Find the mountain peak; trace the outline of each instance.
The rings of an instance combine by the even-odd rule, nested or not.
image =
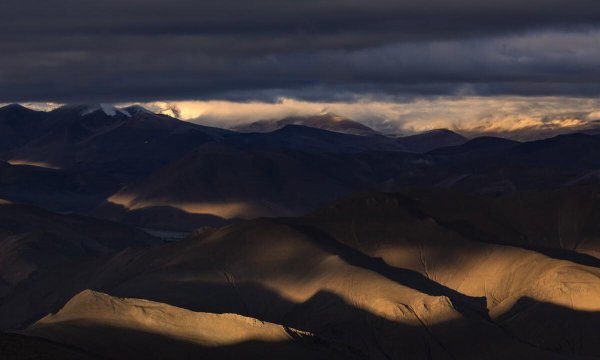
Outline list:
[[[319,113],[319,117],[333,121],[339,122],[349,120],[348,118],[342,116],[335,113],[329,112],[324,112],[320,114]]]
[[[22,111],[20,112],[29,111],[33,112],[34,110],[28,108],[20,104],[14,103],[12,104],[10,104],[0,107],[0,112],[17,111]]]
[[[436,128],[438,129],[434,129],[423,132],[423,134],[455,134],[459,136],[464,137],[454,131],[450,130],[446,128]]]
[[[397,141],[407,147],[408,150],[419,153],[425,153],[438,148],[461,145],[468,141],[467,138],[457,133],[445,128],[441,128],[439,129],[434,129],[413,135],[398,138]]]
[[[121,109],[114,106],[110,104],[94,104],[92,105],[86,105],[85,109],[81,113],[82,117],[83,116],[99,111],[101,111],[108,116],[116,116],[117,114],[121,114],[131,118],[131,114],[125,109]]]
[[[154,114],[153,112],[140,105],[132,105],[122,109],[120,109],[125,111],[131,115],[140,114]]]
[[[263,120],[244,125],[239,126],[233,129],[242,132],[270,132],[278,130],[290,125],[295,125],[302,126],[346,134],[367,136],[368,135],[374,135],[378,134],[375,130],[358,122],[330,112],[325,112],[317,115],[299,116],[292,116],[277,120]]]

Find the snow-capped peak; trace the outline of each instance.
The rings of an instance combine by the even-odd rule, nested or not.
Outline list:
[[[96,105],[92,105],[87,107],[81,114],[82,116],[87,115],[93,113],[97,111],[101,111],[103,112],[108,116],[115,116],[119,113],[124,115],[128,117],[131,117],[131,115],[127,110],[118,108],[113,106],[114,105],[106,104],[98,104]]]
[[[120,110],[128,111],[127,112],[132,115],[133,115],[141,113],[150,114],[154,114],[153,112],[140,105],[131,105]]]

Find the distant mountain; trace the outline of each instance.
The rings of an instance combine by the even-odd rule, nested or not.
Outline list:
[[[171,229],[189,230],[205,224],[214,226],[238,219],[246,219],[264,216],[284,216],[301,215],[324,203],[351,192],[376,185],[391,176],[411,171],[421,166],[420,155],[400,152],[381,153],[377,152],[338,154],[328,152],[329,146],[335,146],[335,142],[323,142],[321,146],[312,146],[307,141],[318,137],[308,138],[303,152],[300,141],[297,148],[292,141],[273,144],[273,139],[250,140],[252,145],[239,146],[239,141],[232,137],[232,143],[208,143],[200,146],[185,156],[139,181],[124,187],[90,214],[143,227],[156,227],[156,221],[162,216],[179,219],[170,222]],[[308,129],[310,134],[324,130],[295,127],[302,131]],[[325,136],[344,137],[351,136],[326,132]],[[176,216],[172,208],[187,213]],[[263,136],[276,137],[275,132]],[[287,127],[279,131],[287,132]],[[331,147],[338,150],[343,147]]]
[[[470,137],[476,137],[487,136],[508,138],[514,140],[525,142],[537,141],[562,135],[569,135],[579,133],[583,133],[592,135],[597,134],[600,129],[600,120],[592,120],[590,121],[583,121],[577,124],[573,124],[572,126],[560,126],[560,124],[554,124],[550,123],[542,126],[538,126],[526,127],[518,129],[508,130],[470,131],[466,129],[463,130],[466,135]]]
[[[98,171],[113,173],[119,173],[123,176],[135,176],[146,173],[177,158],[197,145],[220,137],[228,131],[205,127],[181,121],[162,115],[157,115],[131,107],[132,113],[125,109],[117,109],[106,106],[83,105],[81,106],[66,106],[44,114],[42,121],[44,130],[39,136],[17,149],[3,155],[6,160],[46,164],[59,168],[92,168]]]
[[[467,140],[459,144],[436,148],[429,153],[432,155],[453,155],[475,153],[501,151],[512,148],[520,143],[516,141],[497,137],[479,137],[471,140]]]
[[[264,120],[238,126],[232,129],[241,132],[256,132],[260,133],[271,132],[282,128],[288,125],[298,125],[320,129],[354,135],[369,136],[379,134],[375,130],[358,122],[330,113],[320,115],[291,117],[278,120]]]
[[[17,202],[35,205],[57,211],[84,211],[105,198],[119,189],[121,185],[121,181],[108,174],[91,169],[84,171],[67,170],[50,168],[37,164],[32,165],[22,164],[11,164],[0,161],[0,198],[7,199]]]
[[[397,141],[405,147],[409,151],[420,153],[425,153],[438,148],[461,145],[467,142],[468,138],[447,129],[437,129],[414,135],[398,138]]]
[[[229,137],[227,142],[239,147],[259,148],[282,149],[291,149],[311,153],[358,153],[368,151],[406,151],[405,147],[394,140],[385,136],[379,135],[367,135],[363,136],[347,134],[305,126],[295,125],[287,125],[282,128],[269,133],[252,133]]]
[[[353,135],[306,126],[291,125],[266,133],[243,133],[197,125],[150,112],[138,106],[119,109],[106,105],[87,105],[67,106],[48,112],[37,112],[15,105],[0,109],[0,117],[11,130],[15,140],[0,155],[0,170],[0,198],[34,204],[54,211],[83,213],[139,226],[175,230],[189,230],[203,225],[220,226],[243,218],[278,215],[300,215],[338,197],[352,192],[375,188],[397,190],[407,186],[430,188],[455,188],[469,193],[495,195],[530,189],[551,188],[576,184],[593,184],[599,182],[600,137],[582,134],[572,134],[539,141],[522,143],[502,138],[482,137],[469,140],[449,130],[437,130],[403,138],[392,138],[381,135]]]
[[[42,135],[45,129],[42,123],[45,113],[31,110],[20,105],[14,104],[0,108],[0,152],[13,150],[25,144],[38,136]]]
[[[293,174],[308,173],[307,177],[300,175],[297,179],[310,179],[326,167],[322,164],[345,163],[341,174],[352,174],[351,159],[337,160],[331,157],[375,151],[397,152],[405,149],[392,139],[380,135],[364,136],[350,135],[303,126],[289,125],[270,133],[258,133],[246,134],[192,124],[163,115],[156,115],[138,106],[119,109],[106,104],[65,106],[49,112],[32,112],[20,106],[11,106],[3,110],[21,119],[21,115],[32,116],[31,129],[24,132],[15,146],[0,154],[0,158],[9,161],[12,165],[4,164],[0,172],[0,196],[13,200],[31,203],[59,211],[89,211],[123,188],[130,188],[136,183],[148,184],[154,181],[144,178],[173,163],[184,169],[197,165],[184,163],[193,157],[190,153],[203,144],[226,144],[221,147],[223,154],[215,154],[215,159],[229,156],[231,151],[240,153],[240,159],[245,159],[245,153],[254,153],[259,157],[273,158],[276,153],[283,154],[279,160],[283,179],[292,179]],[[380,175],[356,181],[357,176],[351,175],[346,183],[351,185],[340,185],[339,180],[328,181],[320,174],[308,183],[315,190],[311,196],[285,200],[274,193],[268,196],[271,200],[260,201],[262,210],[256,213],[270,214],[277,209],[289,209],[293,215],[355,188],[357,183],[369,184],[380,179]],[[162,201],[156,206],[127,212],[115,217],[112,210],[107,213],[102,209],[102,217],[123,219],[128,218],[138,224],[146,223],[157,225],[165,222],[161,218],[179,218],[182,225],[200,221],[212,225],[224,224],[221,219],[197,214],[187,214],[178,208],[168,209],[161,205],[170,201]],[[244,176],[243,168],[231,169],[231,174],[237,174],[224,188],[230,188],[232,196],[255,203],[257,196],[248,194],[268,193],[268,190],[249,189],[247,185],[238,184]],[[206,197],[193,196],[194,201],[224,200],[221,195],[206,192]],[[274,176],[259,166],[253,171],[257,178],[267,179]],[[163,199],[182,198],[173,193],[174,187],[166,187]],[[290,164],[284,164],[285,152],[297,152],[294,158],[307,158],[300,161],[289,158]],[[318,189],[319,180],[333,185],[326,192]],[[227,168],[226,162],[218,163],[213,161],[212,168],[219,171]],[[166,177],[175,183],[180,176],[177,170]],[[311,158],[313,162],[308,169],[303,164]],[[337,178],[337,174],[324,176]],[[144,198],[145,192],[136,197]],[[302,187],[303,182],[295,180]]]
[[[584,184],[597,183],[599,179],[595,174],[600,167],[600,137],[582,134],[572,134],[531,142],[521,143],[505,139],[487,137],[477,138],[459,146],[436,149],[427,154],[430,158],[431,166],[422,173],[415,175],[408,174],[387,183],[389,189],[399,189],[407,185],[425,187],[452,187],[469,193],[495,195],[522,190],[550,189],[577,183]]]
[[[148,114],[154,114],[153,112],[139,105],[133,105],[122,109],[124,110],[129,114],[133,116],[134,115],[139,113]]]

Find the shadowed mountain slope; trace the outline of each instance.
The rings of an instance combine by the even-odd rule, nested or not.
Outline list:
[[[348,154],[344,155],[316,154],[293,150],[281,150],[266,148],[242,148],[222,143],[209,143],[199,147],[181,159],[126,187],[108,198],[108,202],[95,209],[91,214],[115,220],[128,221],[132,224],[141,225],[132,215],[132,211],[149,211],[161,207],[184,211],[191,222],[178,224],[188,230],[207,224],[208,216],[226,221],[242,218],[248,219],[263,216],[294,216],[301,215],[338,197],[359,190],[371,187],[390,178],[391,174],[401,174],[423,166],[418,155],[403,152]],[[142,216],[137,220],[154,222]],[[206,217],[194,219],[192,215]]]
[[[124,176],[132,176],[146,173],[177,158],[199,144],[218,138],[227,131],[203,127],[164,116],[143,112],[137,112],[132,115],[123,113],[108,114],[101,110],[87,112],[87,106],[68,106],[46,113],[44,120],[47,130],[45,134],[29,142],[17,150],[8,153],[5,157],[14,161],[44,163],[61,168],[90,168],[107,173],[115,173]]]
[[[296,126],[283,128],[280,132],[290,132],[281,139],[279,133],[236,135],[228,137],[221,143],[211,143],[200,146],[180,159],[115,193],[109,200],[122,208],[109,209],[107,203],[92,213],[116,220],[130,218],[129,211],[155,207],[171,207],[194,215],[215,216],[224,220],[262,216],[300,215],[340,196],[377,187],[397,192],[407,186],[429,188],[452,188],[472,194],[497,195],[532,189],[553,189],[570,184],[593,184],[598,182],[600,138],[586,135],[571,135],[530,143],[522,143],[496,138],[478,138],[459,146],[438,149],[425,155],[405,153],[400,151],[372,151],[379,147],[368,142],[364,148],[346,135],[330,133]],[[196,221],[191,217],[189,225],[179,224],[183,228],[219,223]],[[344,138],[342,143],[321,139],[322,135]],[[346,140],[353,144],[350,148],[344,146]],[[369,137],[354,137],[369,141]]]
[[[15,202],[31,204],[56,211],[76,211],[83,212],[101,202],[120,188],[120,180],[114,178],[109,174],[100,173],[92,169],[84,171],[54,169],[38,165],[13,165],[0,161],[0,198],[10,200]]]
[[[42,120],[46,113],[32,110],[19,105],[14,104],[0,108],[0,152],[12,150],[24,145],[29,141],[43,134],[44,127],[42,126]]]
[[[245,148],[264,148],[286,150],[297,150],[312,153],[322,154],[327,153],[359,153],[365,151],[402,151],[406,148],[393,139],[382,135],[377,135],[361,136],[341,133],[299,125],[286,125],[285,127],[268,133],[261,133],[239,134],[235,136],[228,137],[229,143]]]
[[[419,153],[426,153],[435,149],[446,147],[457,146],[464,144],[469,140],[465,137],[447,129],[437,129],[418,134],[399,138],[396,140],[405,147],[409,151]]]
[[[120,190],[134,186],[139,182],[150,183],[155,180],[145,178],[163,169],[163,173],[178,167],[192,167],[196,165],[182,163],[195,158],[194,154],[203,144],[222,145],[223,154],[217,154],[216,158],[228,158],[235,152],[255,154],[258,165],[250,172],[258,178],[273,178],[271,162],[280,164],[283,178],[289,179],[307,171],[306,179],[315,184],[323,170],[315,169],[323,164],[349,162],[335,178],[353,177],[348,183],[357,183],[353,176],[349,157],[362,152],[379,150],[396,152],[403,148],[392,139],[382,136],[355,136],[300,126],[289,126],[269,134],[244,134],[187,123],[164,115],[157,115],[138,107],[118,109],[100,105],[65,106],[49,112],[36,112],[16,105],[0,108],[0,123],[15,129],[8,134],[15,143],[0,153],[0,157],[14,165],[0,163],[0,196],[15,201],[30,203],[58,211],[86,213]],[[307,202],[296,202],[285,199],[268,199],[269,204],[260,204],[271,214],[273,209],[292,209],[293,213],[284,211],[278,214],[296,214],[295,209],[306,210],[333,198],[316,195]],[[216,174],[229,171],[228,166],[233,165],[232,173],[238,174],[237,183],[227,187],[251,188],[239,182],[246,176],[239,176],[247,168],[242,160],[234,164],[211,161]],[[214,195],[194,200],[202,202],[223,201],[218,191]],[[360,179],[361,183],[371,184],[380,180],[378,176],[373,179]],[[171,205],[165,200],[153,212],[160,212],[162,207]],[[290,151],[295,153],[286,165],[284,159]],[[348,185],[344,185],[333,196],[344,193]],[[168,200],[179,195],[166,193],[163,197]],[[312,161],[316,164],[310,169],[306,168],[306,161]],[[242,197],[239,201],[254,202],[253,198]],[[255,212],[247,211],[243,217],[251,217]],[[334,178],[325,181],[336,183],[340,181]],[[151,216],[144,216],[152,226]],[[259,189],[241,192],[258,193]],[[217,176],[209,182],[218,183]],[[136,218],[125,212],[124,217]],[[282,197],[280,192],[272,197]],[[320,194],[330,191],[325,188]]]
[[[407,185],[419,187],[438,187],[453,188],[473,194],[499,195],[523,190],[550,189],[578,184],[597,184],[599,178],[597,173],[600,166],[600,137],[581,134],[571,134],[534,142],[522,143],[496,138],[478,138],[459,146],[438,149],[428,153],[431,166],[423,172],[416,175],[402,176],[389,183],[387,189],[392,190],[399,189]]]
[[[63,345],[39,338],[32,337],[14,334],[8,334],[0,333],[0,352],[3,360],[24,360],[29,359],[50,360],[54,359],[69,360],[90,360],[99,358],[92,355],[86,354],[79,350],[70,348]]]
[[[346,194],[375,188],[396,191],[408,186],[431,188],[452,188],[472,194],[500,195],[523,190],[555,188],[566,185],[599,183],[600,136],[572,134],[534,142],[522,143],[498,138],[484,137],[468,141],[455,133],[439,130],[399,139],[376,135],[357,136],[297,125],[288,125],[273,132],[244,134],[196,125],[136,108],[120,109],[84,106],[67,106],[47,113],[32,112],[19,106],[8,106],[0,112],[24,117],[23,126],[34,126],[24,144],[1,154],[14,165],[0,163],[0,198],[29,203],[61,212],[78,212],[147,227],[163,227],[166,219],[181,214],[181,221],[173,222],[172,229],[187,230],[206,225],[221,225],[236,219],[260,216],[297,216]],[[460,145],[437,148],[452,141]],[[433,147],[437,149],[424,154],[416,154]]]
[[[466,141],[461,144],[450,146],[440,147],[429,152],[433,155],[457,155],[476,154],[480,156],[482,151],[489,152],[496,152],[511,148],[519,144],[517,141],[495,137],[480,137]]]
[[[39,269],[83,258],[88,258],[102,254],[108,254],[132,246],[157,245],[160,241],[140,231],[115,223],[84,217],[59,215],[27,205],[4,203],[0,205],[0,273],[1,285],[4,284],[4,289],[0,286],[0,297],[5,295],[12,289]]]

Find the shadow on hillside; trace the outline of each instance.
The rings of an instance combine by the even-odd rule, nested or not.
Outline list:
[[[175,339],[156,333],[89,323],[74,322],[50,325],[37,334],[53,334],[50,339],[83,349],[90,353],[111,358],[158,359],[166,358],[189,359],[231,359],[235,358],[264,359],[278,358],[303,359],[357,358],[370,359],[509,359],[521,358],[534,359],[561,359],[600,355],[598,345],[600,337],[595,329],[600,320],[600,313],[587,313],[529,299],[521,299],[515,307],[499,318],[497,324],[479,319],[466,318],[436,322],[416,322],[417,314],[407,313],[404,320],[414,320],[412,324],[396,321],[378,316],[346,302],[336,294],[321,291],[304,303],[294,305],[282,322],[284,326],[311,332],[316,338],[298,334],[287,328],[291,340],[282,342],[251,341],[225,346],[205,347],[180,339]]]
[[[109,203],[105,203],[100,206],[91,213],[93,216],[123,223],[131,226],[164,230],[189,232],[199,228],[207,226],[214,227],[220,227],[241,221],[238,219],[225,219],[218,216],[207,214],[195,214],[170,206],[155,206],[138,209],[130,210],[121,205]]]
[[[531,298],[525,297],[518,300],[510,310],[501,315],[496,319],[497,323],[516,337],[528,343],[535,344],[540,347],[568,354],[580,354],[591,355],[596,357],[600,356],[600,335],[597,330],[600,325],[600,312],[583,311],[546,302],[540,302]]]
[[[288,341],[272,341],[251,340],[229,345],[209,345],[203,346],[183,338],[174,338],[155,332],[95,323],[90,321],[70,321],[41,327],[32,333],[46,337],[51,337],[53,341],[64,343],[68,346],[81,349],[86,353],[96,355],[92,358],[105,359],[214,359],[296,359],[300,360],[309,359],[366,359],[367,357],[359,351],[340,344],[310,336],[301,335],[290,329],[286,329],[291,336]],[[8,357],[7,360],[23,360],[23,357]]]
[[[432,280],[418,272],[413,270],[395,267],[388,264],[381,258],[369,256],[360,251],[338,241],[330,235],[321,229],[284,220],[276,220],[306,235],[312,242],[323,248],[327,252],[337,255],[349,264],[358,267],[375,272],[401,285],[406,286],[431,296],[445,296],[450,299],[455,309],[466,316],[481,316],[488,319],[485,297],[474,297],[466,295]]]
[[[44,339],[40,338],[8,333],[0,333],[0,355],[3,360],[31,360],[35,359],[42,360],[46,359],[49,360],[53,359],[68,360],[87,360],[98,359],[98,357],[86,354],[82,351],[77,349]]]
[[[441,225],[472,241],[505,246],[517,247],[522,249],[536,252],[554,259],[569,261],[580,265],[600,268],[600,259],[593,256],[582,253],[572,250],[550,247],[546,247],[533,244],[529,244],[524,242],[503,241],[497,238],[492,235],[482,231],[465,220],[461,221],[444,222],[438,221]]]

